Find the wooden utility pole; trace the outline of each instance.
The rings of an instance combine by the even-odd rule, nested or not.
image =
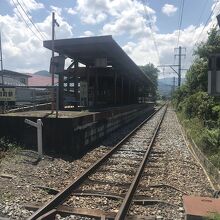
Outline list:
[[[52,95],[52,99],[51,112],[53,114],[55,107],[55,96],[54,92],[55,94],[54,87],[54,52],[55,54],[54,50],[54,46],[55,34],[55,26],[56,24],[59,28],[59,25],[56,20],[55,18],[55,14],[56,13],[52,12],[52,51],[51,66],[52,82],[52,87],[53,87],[51,95]]]
[[[3,67],[3,62],[2,49],[1,34],[1,30],[0,32],[0,55],[1,67],[2,81],[2,90],[4,93],[4,82]],[[3,105],[3,112],[5,112],[6,105],[4,104],[6,104],[4,100]]]
[[[1,67],[1,71],[3,71],[3,63],[2,50],[1,36],[1,30],[0,33],[0,55]],[[3,83],[3,73],[2,75],[2,85]]]

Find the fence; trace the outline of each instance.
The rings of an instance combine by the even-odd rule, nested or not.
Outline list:
[[[24,111],[42,109],[49,110],[51,109],[51,105],[53,102],[54,109],[58,109],[58,87],[56,86],[8,86],[4,85],[4,86],[0,85],[0,108],[1,113],[4,113],[16,111]]]

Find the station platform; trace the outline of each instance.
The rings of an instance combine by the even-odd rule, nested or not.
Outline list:
[[[36,122],[38,118],[41,119],[43,123],[43,148],[44,152],[51,152],[61,154],[66,154],[77,157],[83,153],[85,153],[89,147],[93,145],[108,134],[121,127],[124,126],[144,114],[150,114],[154,109],[154,103],[147,103],[145,104],[136,104],[124,106],[105,108],[93,111],[60,111],[57,119],[55,112],[51,115],[51,111],[47,110],[31,111],[2,114],[0,116],[0,137],[5,137],[26,147],[32,149],[37,149],[37,135],[36,128],[30,126],[24,123],[25,118]]]

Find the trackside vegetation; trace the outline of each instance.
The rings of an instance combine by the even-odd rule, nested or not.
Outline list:
[[[200,43],[194,51],[194,55],[195,59],[186,74],[186,82],[179,88],[175,92],[172,98],[172,102],[178,113],[178,115],[184,126],[194,140],[196,144],[200,147],[203,152],[216,167],[220,168],[220,97],[215,97],[208,95],[207,91],[208,83],[208,60],[209,54],[220,53],[220,38],[219,34],[216,29],[213,29],[209,32],[207,41]]]

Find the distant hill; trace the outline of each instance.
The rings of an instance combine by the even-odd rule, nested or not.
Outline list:
[[[38,71],[33,74],[36,75],[49,77],[51,77],[50,71],[49,73],[47,70],[40,70],[42,71]],[[55,76],[54,74],[55,78],[59,77],[55,74]]]
[[[42,71],[38,71],[34,73],[34,75],[47,76],[48,76],[48,77],[52,75],[46,70],[40,70]]]
[[[158,90],[160,95],[165,96],[170,96],[171,94],[171,92],[173,84],[173,77],[168,77],[166,78],[158,79]],[[178,83],[177,79],[178,80],[176,77],[175,84],[177,88]],[[186,82],[185,81],[185,78],[182,78],[182,83]]]

